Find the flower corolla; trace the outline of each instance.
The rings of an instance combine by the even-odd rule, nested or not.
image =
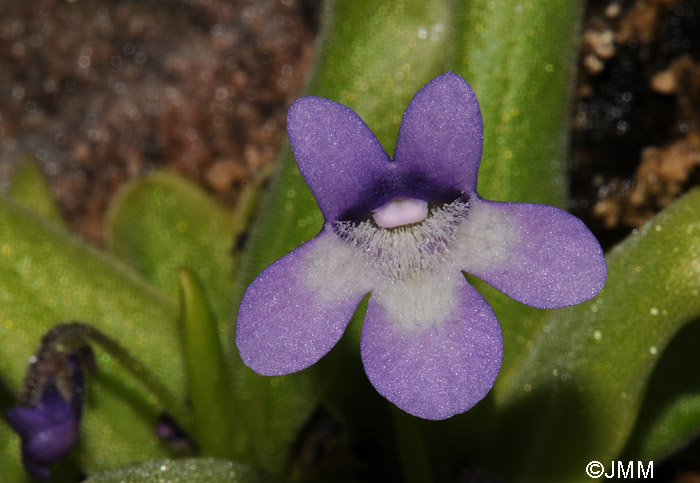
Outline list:
[[[50,481],[50,465],[67,455],[76,445],[79,438],[84,386],[82,369],[78,357],[70,355],[67,359],[66,365],[71,375],[71,393],[69,399],[62,395],[57,382],[51,379],[43,390],[40,400],[36,404],[29,406],[21,405],[8,408],[5,415],[9,424],[20,437],[23,463],[27,471],[34,477],[43,481]]]
[[[262,375],[281,375],[298,371],[315,363],[338,342],[363,296],[371,292],[361,336],[361,357],[368,377],[379,393],[408,413],[427,419],[444,419],[467,410],[489,393],[500,368],[503,349],[500,327],[492,309],[461,273],[473,274],[519,302],[539,308],[555,308],[581,303],[598,294],[606,278],[606,264],[598,241],[579,219],[552,206],[527,203],[499,202],[482,199],[477,192],[477,175],[482,153],[483,126],[479,105],[471,87],[460,76],[448,72],[432,80],[415,95],[402,118],[393,159],[388,156],[368,126],[348,107],[320,97],[301,97],[289,108],[287,129],[294,157],[326,220],[319,234],[265,269],[245,292],[238,314],[236,340],[243,362]]]

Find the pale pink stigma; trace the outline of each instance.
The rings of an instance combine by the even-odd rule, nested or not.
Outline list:
[[[373,218],[377,225],[383,228],[390,228],[417,223],[422,221],[428,216],[428,205],[426,201],[409,198],[398,198],[391,201],[378,209],[373,211]]]

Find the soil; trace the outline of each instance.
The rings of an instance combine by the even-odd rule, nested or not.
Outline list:
[[[245,182],[268,171],[283,138],[286,109],[300,92],[319,25],[321,0],[199,0],[147,1],[0,0],[0,177],[0,190],[6,184],[20,156],[28,152],[40,162],[63,213],[77,235],[98,245],[102,243],[103,217],[111,197],[126,180],[160,168],[177,171],[203,186],[229,207],[234,205]],[[700,180],[700,4],[695,0],[590,0],[581,37],[579,75],[572,108],[571,194],[569,208],[589,225],[607,249]],[[696,445],[664,471],[677,481],[700,481],[700,450]],[[307,463],[312,466],[337,457],[336,451],[307,449],[317,456]],[[327,417],[317,427],[339,429]],[[321,445],[335,440],[324,436]]]
[[[36,0],[21,2],[0,0],[0,155],[0,180],[6,183],[17,160],[27,152],[40,161],[63,213],[76,233],[95,244],[102,243],[103,215],[113,194],[127,179],[161,168],[177,171],[205,187],[227,205],[232,207],[245,181],[264,172],[272,163],[283,137],[287,107],[297,96],[312,53],[312,46],[318,26],[318,6],[315,0],[247,0],[232,2],[217,0],[75,2],[68,0]]]
[[[162,168],[178,171],[203,186],[228,206],[233,206],[245,181],[267,171],[283,138],[286,109],[298,94],[311,57],[320,14],[320,0],[182,0],[171,2],[33,0],[25,3],[2,0],[0,11],[0,135],[0,188],[6,183],[20,155],[30,153],[41,163],[63,212],[77,234],[93,243],[102,244],[103,216],[113,194],[127,179]],[[700,6],[693,0],[594,0],[589,2],[581,40],[579,75],[573,110],[572,182],[569,208],[592,228],[607,249],[700,180]]]
[[[700,32],[700,4],[693,0],[635,0],[620,1],[596,0],[589,3],[581,41],[579,73],[573,117],[571,210],[591,227],[607,249],[691,187],[700,183]]]

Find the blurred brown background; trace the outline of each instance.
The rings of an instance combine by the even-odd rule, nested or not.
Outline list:
[[[0,186],[6,183],[21,154],[31,154],[40,162],[64,214],[78,235],[99,245],[102,239],[102,218],[109,200],[126,179],[163,168],[181,172],[232,207],[245,181],[268,170],[284,137],[286,108],[299,93],[312,55],[322,7],[320,0],[214,0],[134,1],[0,0]],[[591,0],[588,6],[581,39],[578,81],[572,106],[573,135],[570,209],[591,226],[607,248],[700,179],[700,2],[693,0]]]

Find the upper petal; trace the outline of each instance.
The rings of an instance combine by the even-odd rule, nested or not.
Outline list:
[[[390,168],[390,159],[369,127],[348,107],[324,98],[308,96],[298,99],[288,110],[287,127],[290,144],[301,173],[312,192],[326,220],[336,220],[345,215],[346,211],[361,206],[365,209],[375,208],[387,201],[378,201],[376,206],[365,207],[367,200],[380,197],[381,183]]]
[[[522,203],[497,202],[474,198],[459,242],[460,268],[480,278],[512,298],[528,305],[540,308],[556,308],[581,303],[595,296],[603,287],[607,274],[603,252],[596,238],[578,218],[560,209],[546,205]]]
[[[239,310],[236,331],[237,346],[244,363],[261,375],[280,375],[295,372],[310,366],[328,352],[340,338],[355,310],[367,290],[356,276],[357,272],[343,245],[339,243],[332,233],[325,232],[291,252],[264,270],[248,288],[244,296]]]
[[[466,81],[456,74],[448,72],[435,78],[418,91],[405,111],[398,135],[394,158],[398,168],[405,177],[419,178],[428,190],[438,187],[442,190],[465,193],[472,193],[476,191],[477,175],[482,153],[483,127],[479,104],[472,89]]]
[[[502,340],[499,324],[492,310],[481,296],[460,276],[454,291],[454,306],[450,313],[426,327],[413,327],[401,320],[399,313],[384,308],[373,295],[370,300],[362,332],[361,345],[362,359],[369,379],[379,393],[408,413],[427,419],[444,419],[468,410],[484,397],[491,388],[499,371],[502,357]]]

